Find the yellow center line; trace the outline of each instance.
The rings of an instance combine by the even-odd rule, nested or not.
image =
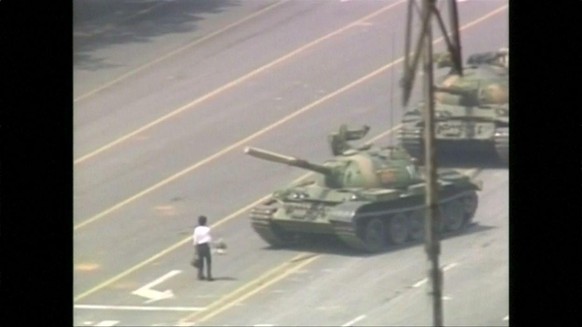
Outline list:
[[[74,231],[87,225],[130,203],[175,180],[183,176],[234,149],[241,147],[250,141],[270,131],[296,117],[316,107],[322,103],[343,93],[357,85],[383,72],[397,63],[402,62],[403,57],[393,62],[380,68],[373,72],[335,91],[300,109],[280,120],[227,147],[220,151],[173,175],[120,202],[117,204],[75,226]]]
[[[283,273],[264,284],[259,284],[260,286],[239,297],[240,290],[244,288],[248,288],[252,285],[256,285],[257,284],[252,282],[231,294],[224,297],[224,300],[219,300],[213,303],[208,307],[208,311],[205,311],[200,314],[196,313],[190,315],[180,321],[181,323],[194,322],[199,323],[208,319],[222,312],[248,298],[271,285],[283,279],[291,273],[321,258],[321,255],[317,255],[304,262],[305,263],[300,267],[296,267],[292,272],[288,271]],[[482,21],[508,7],[504,6],[483,17],[464,26],[461,30],[474,25],[478,22]],[[473,177],[481,170],[479,169],[468,169],[460,171],[467,175]],[[390,130],[373,138],[377,139],[402,125],[398,125]],[[222,303],[228,301],[232,298],[235,298],[229,302],[225,304]],[[276,271],[281,270],[280,266],[276,268]],[[199,315],[200,317],[196,319]]]
[[[104,288],[112,284],[134,272],[153,262],[162,257],[184,245],[192,241],[190,236],[189,236],[178,242],[125,271],[111,278],[74,298],[75,303],[76,302],[99,290]],[[215,228],[241,215],[269,198],[272,194],[267,194],[261,198],[223,218],[211,225],[211,228]],[[400,124],[384,132],[379,134],[366,142],[373,142],[394,132],[399,129],[402,125]],[[291,182],[290,184],[294,184],[315,174],[311,172],[303,175]],[[290,260],[293,262],[296,258]]]
[[[74,302],[78,301],[99,290],[104,288],[126,276],[169,253],[190,241],[192,237],[188,237],[171,246],[125,271],[90,289],[75,297]],[[235,218],[243,212],[246,211],[267,199],[270,195],[267,195],[262,198],[247,206],[237,211],[214,224],[212,227],[216,227]],[[505,5],[496,10],[493,11],[479,19],[463,26],[461,29],[462,30],[475,25],[477,21],[478,23],[500,12],[509,6]],[[394,131],[402,125],[400,124],[396,126],[372,139],[373,140],[377,139]],[[295,181],[300,180],[312,173],[307,173]],[[379,70],[385,69],[384,67],[393,65],[396,62],[392,62]],[[479,170],[471,169],[467,171],[476,170],[475,175]],[[375,74],[373,71],[370,75]],[[435,42],[442,40],[441,38]],[[402,58],[399,59],[401,62]]]
[[[167,248],[118,275],[77,296],[74,300],[75,302],[105,287],[110,285],[143,267],[186,244],[191,241],[191,237],[189,236]],[[223,218],[211,225],[211,228],[215,228],[231,220],[268,199],[270,195],[269,193],[261,198]],[[378,135],[369,141],[372,142],[396,130],[400,125],[397,126]],[[292,184],[296,183],[314,174],[312,173],[306,173],[290,183]]]
[[[243,286],[226,296],[212,303],[203,311],[197,312],[180,320],[179,324],[191,322],[195,319],[196,323],[209,319],[265,289],[299,270],[317,260],[321,255],[308,254],[310,255],[300,254],[289,261],[280,265]]]
[[[167,254],[190,242],[191,242],[191,235],[185,238],[167,248],[127,270],[86,291],[74,298],[75,302],[82,299],[95,292],[114,283],[132,273],[153,262]],[[213,224],[209,227],[215,228],[239,216],[253,207],[256,206],[267,199],[271,195],[269,194],[236,211]],[[306,177],[307,177],[307,174],[293,181],[297,182]]]
[[[198,323],[205,321],[215,316],[272,285],[320,258],[325,257],[322,255],[315,255],[307,256],[304,252],[287,261],[239,288],[225,296],[208,305],[204,311],[196,312],[180,320],[178,323],[183,324],[195,322]],[[368,142],[374,142],[383,137],[397,130],[402,125],[398,125],[370,139]],[[470,177],[475,177],[482,169],[470,168],[472,169],[459,169],[460,172]],[[307,173],[295,180],[293,184],[308,177],[315,173]],[[291,266],[291,263],[295,262],[305,260],[303,263],[297,266]],[[268,195],[259,200],[255,204],[267,199]],[[248,289],[248,293],[243,293]]]
[[[122,207],[183,176],[217,158],[232,150],[237,148],[294,118],[310,110],[324,102],[335,97],[366,81],[374,77],[397,64],[403,61],[403,57],[400,58],[360,78],[300,109],[290,115],[271,125],[266,127],[251,135],[237,142],[183,170],[157,183],[134,195],[126,199],[98,214],[74,226],[75,231],[97,220]],[[507,4],[498,9],[462,27],[461,30],[468,28],[494,15],[507,8]],[[432,43],[442,42],[443,38],[441,36]]]
[[[387,11],[404,2],[404,0],[385,7],[324,36],[294,50],[285,55],[226,84],[183,106],[115,140],[75,160],[74,164],[80,163],[100,153],[113,147],[142,132],[167,120],[227,90],[277,65],[302,52],[321,43],[326,40],[342,33],[353,27],[358,27],[361,22],[370,19]]]
[[[272,9],[287,1],[285,0],[270,5],[253,14],[248,16],[243,19],[228,25],[218,30],[192,42],[169,53],[126,73],[115,79],[93,90],[74,99],[74,103],[97,93],[102,90],[111,86],[152,66],[177,54],[187,49],[192,47],[235,27]]]

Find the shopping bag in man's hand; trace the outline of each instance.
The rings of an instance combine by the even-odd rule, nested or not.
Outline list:
[[[200,259],[198,255],[196,255],[192,258],[191,263],[191,265],[195,268],[199,268],[200,266]]]

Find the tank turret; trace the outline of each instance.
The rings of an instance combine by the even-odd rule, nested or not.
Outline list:
[[[508,58],[509,54],[506,49],[501,49],[496,52],[487,52],[474,54],[470,56],[462,75],[452,70],[442,79],[435,88],[435,99],[438,104],[468,106],[497,105],[507,104],[509,96],[508,91]],[[436,56],[435,60],[439,68],[446,67],[450,67],[450,54],[441,54]]]
[[[354,148],[347,141],[352,141],[359,140],[366,136],[370,128],[368,125],[364,125],[362,128],[349,130],[348,126],[344,124],[340,126],[339,131],[329,134],[328,139],[332,153],[334,156],[340,155],[344,152]],[[370,148],[371,144],[365,144],[357,148],[357,150],[365,150]]]
[[[474,106],[497,105],[507,104],[509,96],[507,82],[498,78],[496,79],[487,77],[487,72],[483,72],[488,68],[480,68],[473,71],[468,71],[466,76],[454,75],[447,76],[440,85],[435,86],[435,99],[437,104],[468,106]]]
[[[331,188],[383,188],[392,187],[396,188],[403,187],[420,179],[420,174],[414,160],[402,149],[397,147],[373,148],[369,145],[365,150],[359,150],[351,149],[344,151],[342,155],[336,156],[322,164],[312,163],[306,160],[261,149],[250,147],[245,148],[244,152],[254,157],[274,162],[288,165],[316,172],[324,176],[323,186]]]

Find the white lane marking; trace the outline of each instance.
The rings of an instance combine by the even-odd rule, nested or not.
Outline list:
[[[116,324],[120,322],[119,321],[109,320],[104,320],[106,321],[101,321],[101,322],[95,325],[96,326],[102,326],[102,327],[118,325]]]
[[[357,26],[362,22],[373,18],[405,2],[401,0],[397,2],[386,6],[337,30],[327,34],[296,49],[275,60],[223,85],[216,89],[182,106],[119,138],[89,153],[74,161],[74,165],[84,161],[125,141],[177,115],[209,99],[250,79],[300,53]],[[403,56],[401,58],[382,68],[355,81],[309,105],[286,117],[273,125],[258,132],[246,138],[254,138],[254,136],[285,122],[300,114],[304,111],[307,111],[330,98],[349,89],[367,79],[394,65],[398,62],[403,61]],[[229,151],[232,146],[225,149],[219,153]]]
[[[241,24],[255,17],[286,2],[282,1],[268,6],[240,20],[204,36],[196,40],[170,52],[152,61],[142,65],[97,88],[74,99],[73,101],[77,102],[96,93],[121,81],[156,64],[185,50],[209,39]]]
[[[504,317],[503,320],[504,321],[508,321],[509,319],[509,315],[508,315]]]
[[[418,288],[419,287],[425,283],[426,283],[428,279],[426,278],[423,279],[413,285],[414,288]]]
[[[458,263],[453,263],[449,264],[442,268],[444,272],[445,271],[446,271],[458,265]]]
[[[144,303],[149,303],[160,300],[174,297],[173,291],[169,289],[162,292],[150,288],[164,281],[182,272],[179,270],[172,270],[163,276],[134,291],[131,293],[136,295],[148,298]]]
[[[73,305],[75,309],[80,309],[103,310],[111,310],[134,311],[185,311],[190,312],[207,310],[203,307],[166,307],[144,306],[126,306],[104,305],[91,305],[87,304],[83,305],[82,304]]]
[[[342,327],[351,326],[358,321],[362,320],[362,319],[366,318],[366,315],[361,315],[356,318],[343,325],[342,326]]]
[[[452,300],[452,298],[448,296],[442,296],[442,300]]]
[[[429,280],[426,278],[424,278],[413,285],[412,287],[417,288],[421,286]],[[458,263],[451,263],[441,268],[444,271],[446,271],[456,266],[458,266]]]

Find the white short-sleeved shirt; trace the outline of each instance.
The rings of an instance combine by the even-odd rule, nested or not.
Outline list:
[[[194,229],[193,238],[193,245],[207,243],[211,242],[212,239],[210,233],[210,228],[207,226],[198,226]]]

